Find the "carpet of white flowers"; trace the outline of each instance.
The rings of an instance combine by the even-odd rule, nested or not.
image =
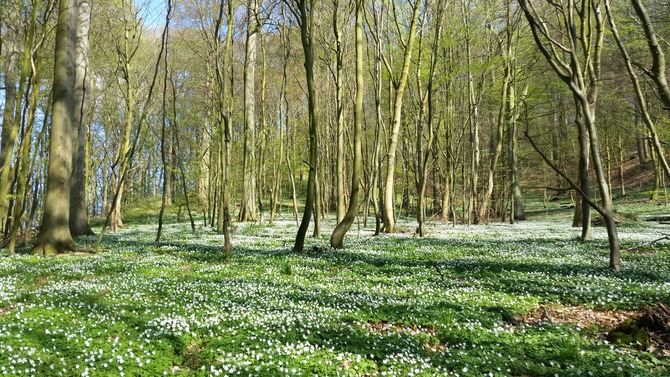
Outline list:
[[[662,237],[668,229],[658,224],[626,225],[619,230],[624,249],[643,246],[623,254],[623,271],[616,273],[607,270],[608,254],[605,230],[596,227],[593,242],[581,243],[567,219],[467,227],[431,222],[429,237],[420,240],[409,233],[377,236],[355,223],[347,238],[345,251],[308,251],[328,246],[328,223],[323,227],[324,238],[307,240],[306,253],[290,253],[296,229],[294,222],[280,221],[272,225],[237,224],[233,233],[234,255],[227,259],[221,250],[222,237],[205,227],[192,234],[187,224],[168,225],[161,245],[154,245],[155,226],[136,225],[106,237],[105,251],[89,256],[0,258],[0,375],[87,376],[206,376],[584,376],[670,375],[670,361],[631,347],[609,344],[596,334],[605,330],[550,323],[527,324],[510,321],[543,305],[578,305],[587,308],[633,309],[670,299],[670,241],[642,245]],[[79,239],[80,246],[90,244],[93,239]]]

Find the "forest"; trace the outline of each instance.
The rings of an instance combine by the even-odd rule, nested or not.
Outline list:
[[[670,197],[667,189],[670,93],[664,52],[670,48],[670,2],[631,0],[0,0],[0,373],[12,375],[145,375],[558,376],[663,376],[670,373]]]

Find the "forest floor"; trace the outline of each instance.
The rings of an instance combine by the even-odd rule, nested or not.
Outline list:
[[[106,235],[103,252],[57,258],[36,257],[24,254],[11,258],[0,258],[0,374],[20,375],[152,376],[156,375],[325,376],[573,376],[669,376],[670,357],[664,335],[652,333],[650,339],[635,336],[630,343],[608,341],[607,332],[660,303],[670,303],[670,246],[668,225],[644,219],[670,213],[670,207],[640,200],[617,206],[630,220],[619,226],[623,252],[622,272],[609,271],[605,228],[595,228],[593,242],[578,242],[578,229],[570,227],[569,211],[556,201],[545,215],[513,225],[499,223],[477,226],[451,225],[431,221],[429,237],[418,239],[410,232],[377,236],[355,223],[341,252],[326,249],[333,220],[324,222],[322,238],[309,238],[305,253],[291,253],[296,224],[284,218],[273,225],[235,224],[233,235],[234,255],[224,257],[221,236],[204,227],[193,234],[187,224],[169,224],[164,231],[164,243],[154,244],[156,225],[130,225],[122,232]],[[82,247],[93,243],[93,237],[77,240]],[[414,223],[403,219],[402,228],[414,229]]]

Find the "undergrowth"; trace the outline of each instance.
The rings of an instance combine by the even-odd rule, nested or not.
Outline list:
[[[413,238],[411,233],[373,237],[369,230],[352,231],[343,251],[327,250],[328,239],[309,239],[305,250],[326,250],[322,252],[291,253],[295,224],[286,219],[271,226],[236,224],[233,257],[227,258],[221,249],[222,237],[205,227],[192,234],[187,224],[171,224],[163,230],[163,244],[153,245],[155,226],[136,225],[106,237],[104,247],[108,251],[88,256],[42,258],[26,255],[0,259],[0,375],[84,375],[107,376],[171,375],[314,376],[361,375],[382,376],[556,376],[658,376],[670,374],[670,362],[645,351],[609,343],[600,335],[605,329],[547,322],[521,323],[512,320],[545,305],[570,305],[593,309],[635,309],[670,300],[670,241],[664,240],[648,245],[666,231],[658,224],[622,226],[623,270],[617,274],[606,269],[608,252],[605,229],[595,228],[593,242],[581,243],[576,239],[577,231],[564,220],[529,221],[514,225],[496,224],[474,227],[430,224],[430,235],[424,239]],[[93,239],[82,238],[79,245],[93,243]]]

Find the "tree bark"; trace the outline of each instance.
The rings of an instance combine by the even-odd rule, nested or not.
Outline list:
[[[72,186],[70,194],[70,216],[69,223],[70,231],[73,237],[84,235],[93,235],[94,233],[89,223],[87,185],[87,170],[86,145],[90,103],[90,91],[89,82],[91,81],[88,62],[89,44],[88,39],[89,35],[91,10],[89,0],[79,0],[78,6],[76,60],[74,98],[74,141],[75,149],[73,160]]]
[[[670,177],[670,167],[668,163],[655,126],[647,107],[647,103],[635,71],[634,71],[631,59],[619,35],[615,20],[612,13],[609,0],[605,0],[605,5],[611,30],[626,66],[626,69],[633,85],[639,108],[640,115],[651,137],[651,143],[654,148],[660,164],[666,176]]]
[[[245,116],[243,166],[243,184],[241,208],[238,217],[238,221],[249,221],[254,222],[258,220],[257,197],[256,187],[257,173],[255,163],[255,139],[256,135],[255,126],[255,68],[256,62],[258,34],[260,30],[260,26],[257,21],[258,14],[258,5],[257,0],[248,0],[247,7],[247,37],[245,54],[244,75],[244,102]]]
[[[344,237],[350,228],[354,221],[359,207],[358,197],[360,186],[360,176],[363,170],[362,141],[363,129],[362,125],[363,109],[364,82],[363,75],[363,32],[362,28],[363,0],[356,0],[356,23],[355,27],[356,51],[356,91],[354,103],[354,155],[353,168],[351,182],[351,192],[348,210],[343,219],[334,230],[331,236],[331,247],[342,250]]]
[[[393,114],[391,126],[391,134],[389,138],[388,147],[386,155],[386,173],[384,185],[383,206],[383,213],[384,231],[388,233],[394,232],[396,223],[394,207],[394,185],[396,153],[402,116],[402,104],[412,56],[420,5],[420,0],[414,0],[412,17],[408,33],[408,39],[404,46],[404,53],[402,69],[400,76],[394,84],[395,88],[395,93],[393,101]],[[387,60],[388,59],[384,59],[388,71],[392,74],[393,70]]]
[[[316,195],[316,174],[317,164],[318,128],[318,121],[316,111],[316,95],[314,85],[314,55],[313,46],[314,40],[313,36],[314,26],[314,8],[315,0],[293,0],[297,9],[295,12],[296,17],[300,26],[301,39],[305,57],[305,62],[304,64],[307,84],[307,88],[309,119],[309,171],[307,189],[307,195],[302,219],[297,233],[293,251],[298,252],[303,250],[305,238],[309,225]]]
[[[76,245],[72,238],[69,228],[69,216],[72,162],[74,148],[72,135],[74,131],[74,123],[75,52],[77,37],[77,16],[78,8],[76,0],[60,0],[56,37],[53,91],[53,111],[50,135],[49,165],[47,175],[47,185],[43,216],[36,242],[31,252],[40,255],[54,254],[76,250]]]
[[[610,268],[616,271],[620,269],[620,255],[618,234],[613,215],[612,200],[610,195],[605,172],[601,162],[598,139],[595,123],[595,107],[598,89],[604,30],[602,16],[594,3],[590,1],[582,3],[579,10],[575,10],[575,4],[571,2],[566,4],[550,3],[563,18],[562,31],[571,37],[567,39],[567,45],[558,45],[557,41],[551,37],[548,24],[538,16],[533,7],[529,8],[527,0],[520,0],[521,7],[530,25],[535,42],[540,51],[557,75],[570,89],[574,97],[576,114],[575,120],[580,134],[580,192],[582,199],[601,214],[607,230],[610,250]],[[588,184],[588,173],[584,172],[583,162],[590,154],[603,206],[596,208],[588,193],[582,189]],[[591,224],[587,218],[582,218],[583,230]],[[558,53],[559,46],[563,52]],[[587,208],[584,202],[581,207]]]
[[[417,158],[419,163],[418,198],[417,209],[418,235],[423,238],[426,234],[425,221],[426,223],[426,192],[429,172],[431,167],[431,158],[433,155],[433,143],[435,136],[435,115],[436,111],[435,94],[435,75],[437,68],[437,57],[442,30],[443,16],[445,9],[446,2],[436,3],[433,41],[431,47],[430,64],[427,90],[424,98],[428,108],[427,121],[427,135],[424,135],[422,124],[424,119],[419,119],[417,138]],[[420,72],[417,72],[417,79],[420,83]],[[424,147],[424,139],[426,140]],[[419,113],[423,112],[421,109]]]
[[[5,223],[5,217],[8,212],[10,181],[10,173],[12,166],[12,158],[14,151],[16,139],[18,136],[18,124],[15,120],[16,101],[22,97],[16,91],[17,78],[16,73],[18,56],[19,52],[17,48],[17,44],[18,32],[13,29],[8,27],[8,31],[3,38],[3,52],[5,56],[4,83],[4,108],[2,118],[2,128],[0,142],[0,231]],[[6,14],[3,16],[8,18],[11,14]]]

